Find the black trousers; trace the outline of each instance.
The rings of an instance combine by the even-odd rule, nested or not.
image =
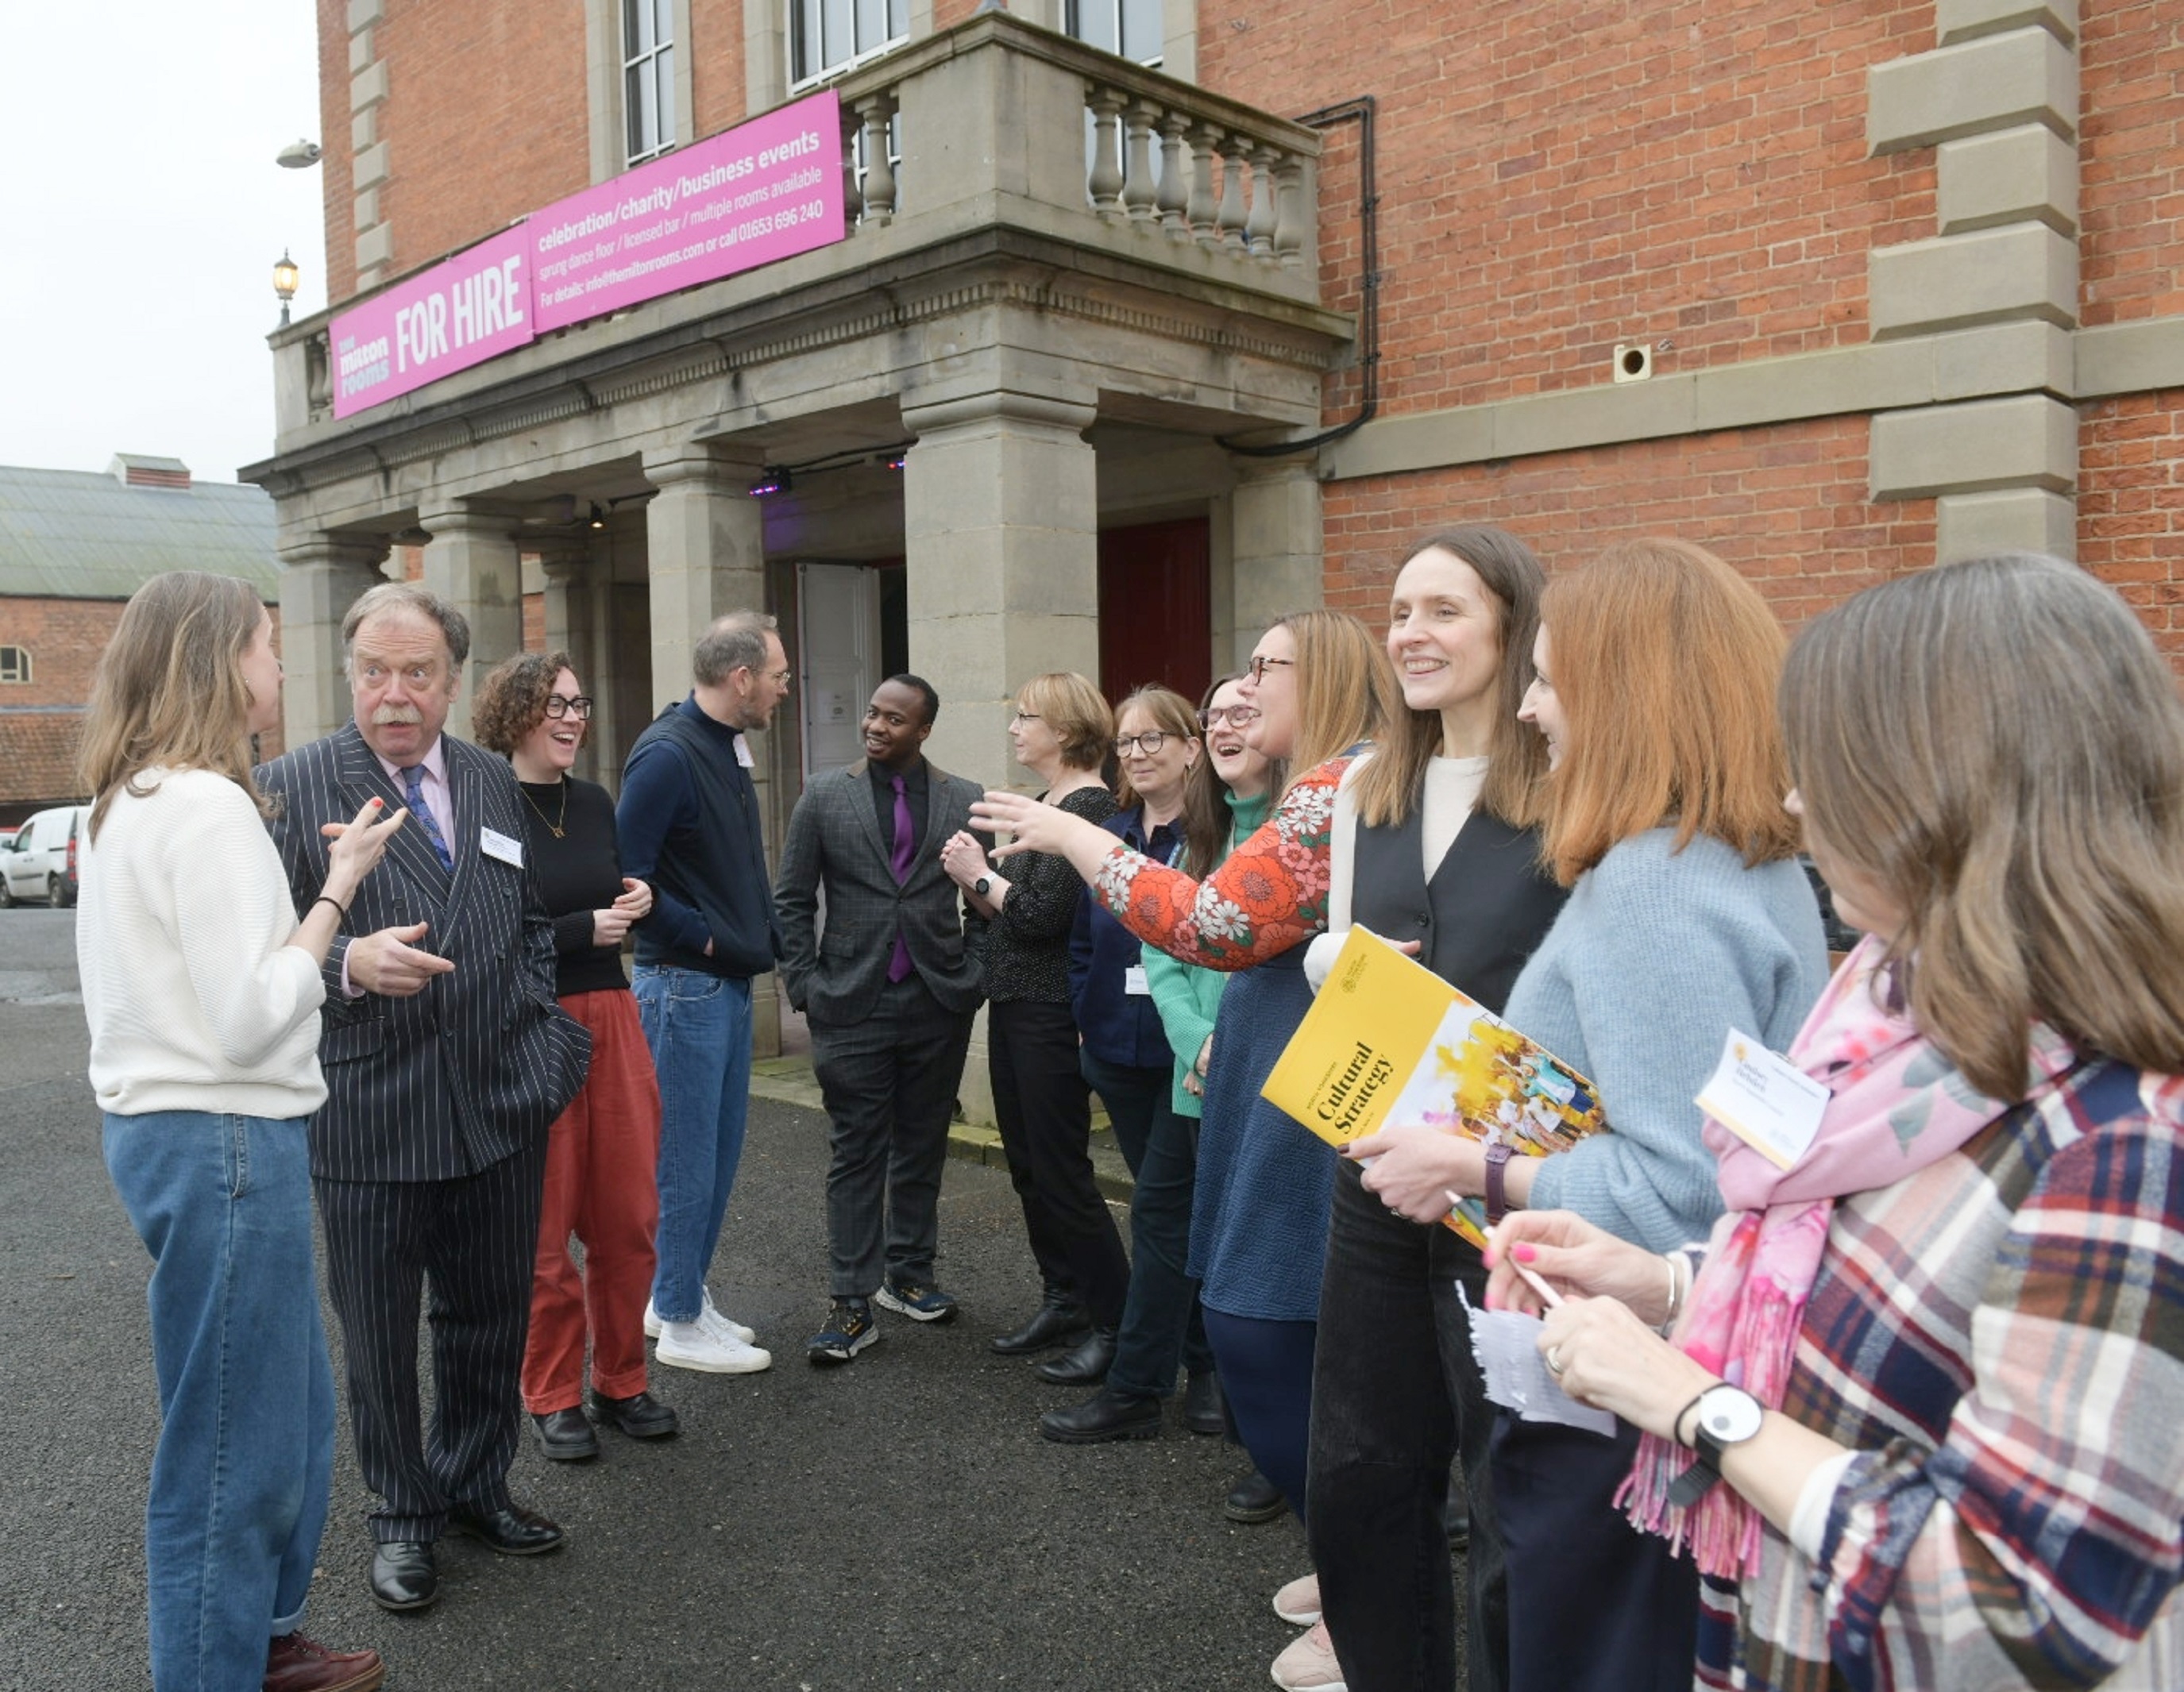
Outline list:
[[[1345,1161],[1336,1171],[1316,1352],[1306,1522],[1325,1618],[1351,1692],[1447,1692],[1457,1684],[1453,1586],[1445,1517],[1451,1459],[1460,1455],[1471,1514],[1464,1683],[1468,1692],[1502,1692],[1507,1683],[1507,1592],[1496,1506],[1486,1473],[1496,1411],[1486,1399],[1456,1283],[1481,1305],[1487,1275],[1478,1251],[1444,1226],[1416,1224],[1394,1214],[1363,1188],[1358,1168]]]
[[[995,1110],[1012,1185],[1022,1206],[1030,1247],[1047,1288],[1071,1291],[1085,1304],[1095,1324],[1113,1328],[1121,1322],[1128,1283],[1128,1264],[1114,1219],[1096,1185],[1089,1154],[1090,1117],[1089,1090],[1080,1071],[1078,1038],[1070,1009],[1063,1004],[1012,1000],[989,1005],[989,1066]]]
[[[314,1182],[327,1244],[328,1289],[342,1328],[353,1433],[365,1482],[384,1501],[370,1519],[375,1541],[436,1539],[453,1504],[495,1509],[510,1502],[505,1473],[517,1450],[521,1418],[521,1379],[548,1140],[542,1133],[534,1145],[464,1178],[410,1183]],[[434,1386],[431,1424],[423,1426],[419,1385],[419,1301],[427,1294]]]
[[[815,1072],[829,1118],[832,1155],[826,1183],[831,1298],[866,1298],[879,1289],[883,1274],[897,1285],[933,1285],[939,1200],[946,1156],[948,1126],[967,1049],[972,1018],[944,1010],[916,973],[885,986],[871,1016],[852,1025],[811,1022]]]

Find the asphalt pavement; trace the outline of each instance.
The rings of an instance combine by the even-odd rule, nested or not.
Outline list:
[[[683,1416],[678,1439],[642,1445],[604,1433],[604,1455],[588,1465],[548,1465],[527,1438],[512,1475],[515,1495],[568,1530],[565,1550],[541,1559],[503,1559],[464,1539],[442,1541],[443,1601],[420,1617],[385,1615],[365,1594],[368,1502],[343,1424],[331,1518],[306,1628],[332,1644],[376,1645],[394,1689],[707,1689],[707,1692],[1014,1688],[1126,1692],[1265,1688],[1270,1659],[1295,1635],[1268,1607],[1275,1588],[1308,1567],[1295,1522],[1240,1528],[1222,1517],[1219,1500],[1245,1466],[1235,1449],[1182,1432],[1174,1407],[1161,1439],[1079,1450],[1040,1439],[1036,1416],[1078,1395],[1040,1383],[1025,1363],[992,1356],[986,1342],[1028,1315],[1038,1291],[1016,1201],[1000,1171],[951,1160],[943,1197],[940,1279],[963,1300],[958,1321],[932,1328],[880,1311],[882,1341],[844,1369],[811,1369],[800,1348],[824,1312],[823,1119],[807,1109],[759,1099],[711,1288],[726,1311],[755,1327],[776,1365],[757,1377],[715,1377],[655,1367],[654,1389]],[[103,1172],[73,962],[73,912],[0,910],[0,1350],[7,1384],[0,1397],[0,1688],[56,1692],[147,1685],[141,1524],[158,1416],[143,1294],[149,1266]]]

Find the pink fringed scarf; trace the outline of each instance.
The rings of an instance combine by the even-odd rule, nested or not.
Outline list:
[[[1832,1094],[1818,1137],[1794,1167],[1786,1172],[1714,1121],[1705,1123],[1703,1138],[1717,1155],[1726,1212],[1718,1223],[1674,1339],[1680,1348],[1707,1368],[1774,1409],[1783,1403],[1803,1311],[1815,1283],[1836,1199],[1892,1185],[1956,1150],[2007,1107],[1974,1091],[1949,1060],[1901,1014],[1886,1010],[1876,975],[1884,948],[1869,937],[1843,962],[1802,1027],[1788,1055],[1800,1069],[1826,1084]],[[1758,1572],[1763,1519],[1728,1485],[1715,1486],[1691,1511],[1670,1506],[1667,1492],[1692,1459],[1682,1447],[1649,1433],[1616,1500],[1636,1527],[1691,1546],[1701,1572],[1735,1580]],[[2035,1028],[2031,1049],[2036,1085],[2061,1073],[2073,1060],[2068,1047],[2049,1028]]]

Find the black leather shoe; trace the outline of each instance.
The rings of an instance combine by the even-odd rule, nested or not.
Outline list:
[[[1228,1431],[1225,1400],[1217,1372],[1211,1368],[1190,1375],[1185,1389],[1183,1412],[1184,1425],[1193,1433],[1219,1436]]]
[[[532,1418],[543,1455],[550,1461],[571,1461],[596,1458],[600,1450],[595,1432],[580,1408],[573,1406],[543,1414],[533,1414]]]
[[[398,1611],[422,1610],[432,1605],[439,1596],[433,1547],[429,1542],[391,1541],[375,1544],[370,1567],[370,1584],[372,1599],[383,1609]]]
[[[1084,1402],[1069,1409],[1046,1412],[1040,1419],[1040,1433],[1048,1439],[1072,1445],[1157,1438],[1161,1430],[1162,1411],[1160,1399],[1123,1393],[1106,1387]]]
[[[1233,1521],[1251,1525],[1273,1522],[1287,1511],[1287,1501],[1276,1486],[1256,1469],[1237,1483],[1224,1500],[1223,1513]]]
[[[989,1346],[995,1354],[1008,1355],[1025,1355],[1081,1339],[1090,1325],[1089,1314],[1074,1299],[1050,1291],[1045,1301],[1025,1325],[1012,1333],[994,1338]]]
[[[1043,1380],[1059,1385],[1096,1385],[1104,1382],[1117,1350],[1117,1328],[1095,1327],[1072,1350],[1061,1356],[1038,1364],[1035,1372]]]
[[[504,1556],[533,1556],[554,1550],[563,1543],[564,1534],[557,1524],[541,1515],[513,1504],[488,1511],[475,1505],[458,1505],[450,1509],[449,1526],[486,1544],[493,1550]]]
[[[673,1409],[660,1404],[644,1390],[624,1398],[610,1397],[593,1390],[591,1396],[593,1409],[601,1420],[631,1438],[642,1439],[664,1438],[677,1433],[680,1418]]]

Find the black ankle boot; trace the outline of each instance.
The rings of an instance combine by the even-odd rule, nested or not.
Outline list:
[[[989,1347],[994,1353],[1006,1355],[1025,1355],[1078,1339],[1089,1326],[1089,1314],[1072,1295],[1050,1288],[1044,1301],[1026,1324],[1011,1333],[993,1339]]]
[[[1037,1365],[1036,1372],[1042,1379],[1058,1385],[1097,1385],[1104,1382],[1117,1350],[1117,1329],[1112,1327],[1095,1327],[1070,1352]]]

